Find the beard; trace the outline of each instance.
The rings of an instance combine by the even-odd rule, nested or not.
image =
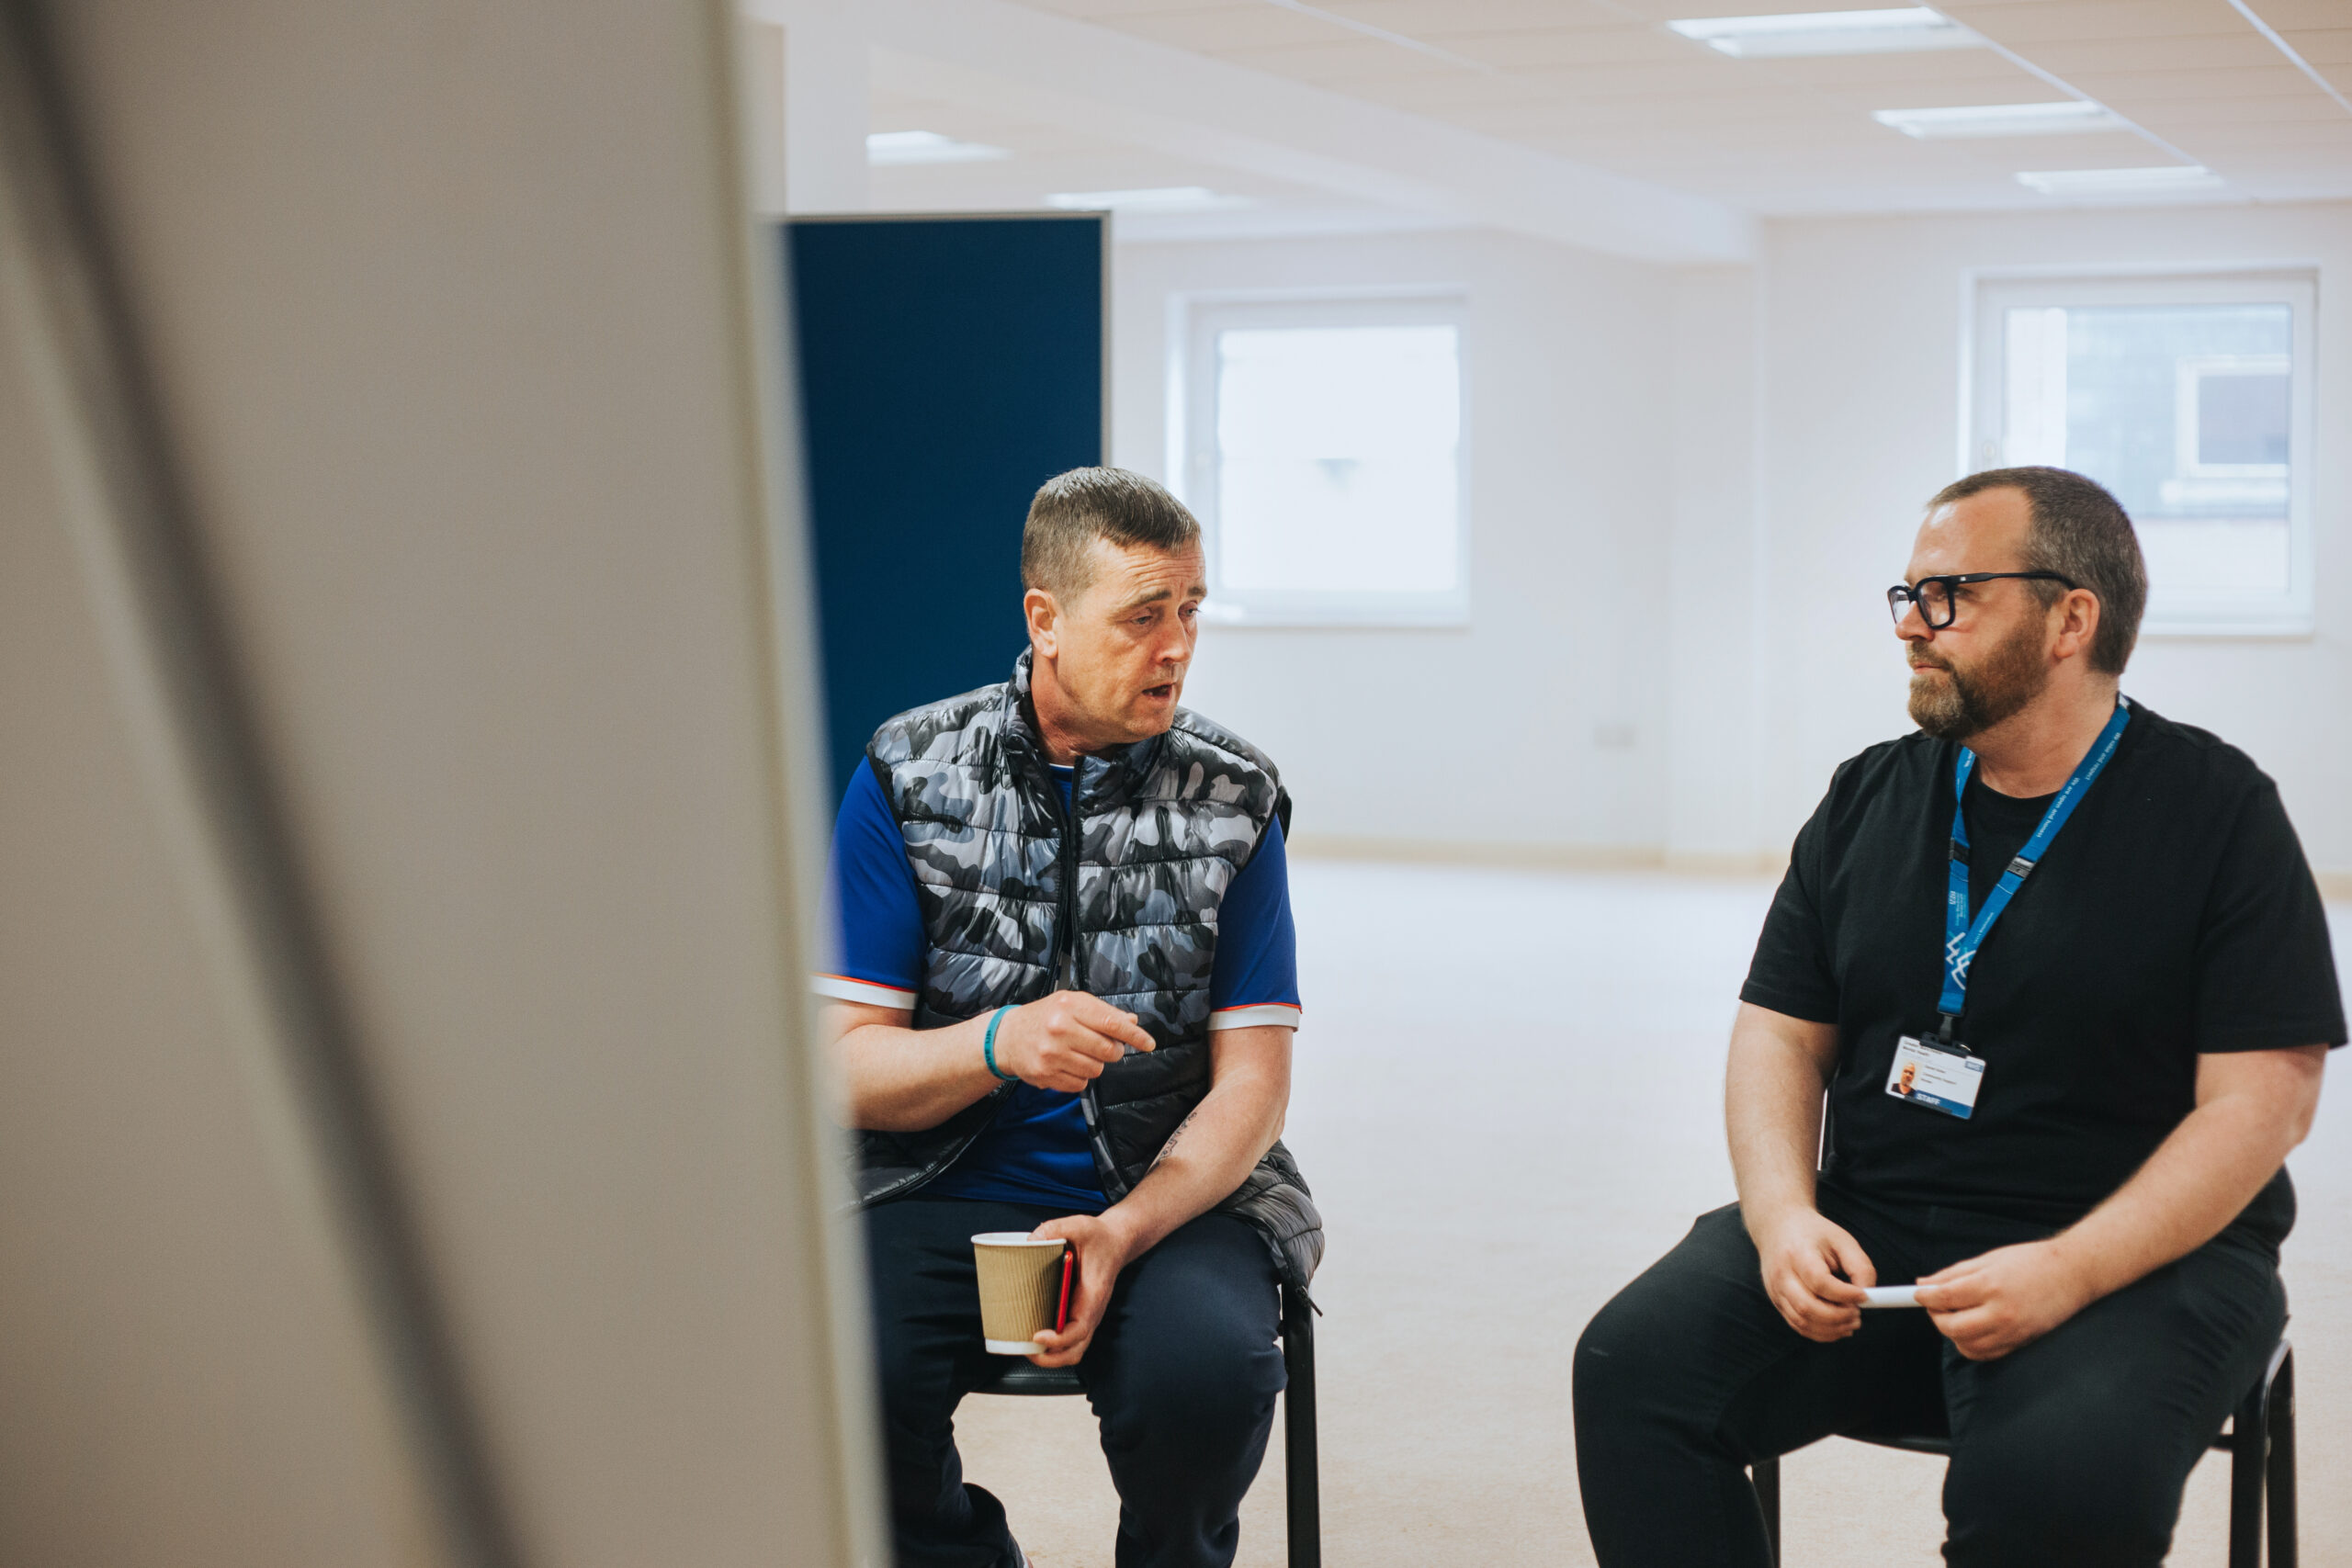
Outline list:
[[[1935,738],[1963,739],[1984,731],[2018,712],[2045,690],[2050,675],[2043,650],[2044,626],[2038,619],[2028,617],[2007,638],[1965,670],[1920,647],[1910,655],[1915,667],[1907,705],[1909,716],[1921,730]],[[1922,666],[1944,672],[1939,681],[1917,669]]]

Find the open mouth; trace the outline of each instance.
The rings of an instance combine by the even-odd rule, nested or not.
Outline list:
[[[1174,682],[1167,682],[1145,688],[1144,694],[1152,701],[1164,701],[1172,699],[1175,690]]]

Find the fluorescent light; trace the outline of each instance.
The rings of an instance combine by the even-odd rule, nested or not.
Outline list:
[[[2020,172],[2014,176],[2021,184],[2041,193],[2055,196],[2125,196],[2191,193],[2225,188],[2224,179],[2203,166],[2184,164],[2147,167],[2031,172]]]
[[[1982,47],[1980,37],[1929,7],[1911,6],[1889,9],[1857,10],[1690,19],[1668,22],[1668,28],[1731,56],[1746,58],[1813,56]]]
[[[865,138],[868,163],[872,164],[921,164],[998,160],[1011,156],[1006,149],[979,143],[960,141],[947,135],[927,130],[917,130],[872,133]]]
[[[1201,210],[1250,205],[1246,198],[1220,195],[1205,187],[1196,186],[1048,194],[1043,198],[1046,206],[1061,209],[1133,211]]]
[[[1872,112],[1873,120],[1917,139],[1973,138],[2062,134],[2127,129],[2126,122],[2097,103],[2077,100],[2058,102],[1881,110]]]

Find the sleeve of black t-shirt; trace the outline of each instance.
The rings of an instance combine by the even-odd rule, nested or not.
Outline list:
[[[1799,833],[1792,850],[1790,863],[1762,929],[1740,997],[1744,1002],[1814,1022],[1835,1023],[1839,1016],[1839,995],[1830,961],[1829,943],[1817,901],[1828,830],[1827,819],[1837,791],[1834,786]]]
[[[2347,1031],[2325,915],[2317,886],[2274,784],[2265,777],[2244,798],[2211,894],[2199,938],[2195,1034],[2199,1053],[2228,1053],[2346,1043]]]

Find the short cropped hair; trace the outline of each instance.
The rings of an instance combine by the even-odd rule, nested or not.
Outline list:
[[[1023,587],[1045,590],[1066,606],[1091,584],[1094,571],[1088,547],[1098,537],[1122,549],[1146,546],[1165,552],[1198,547],[1201,528],[1193,514],[1162,486],[1141,475],[1115,468],[1095,467],[1071,469],[1048,479],[1035,493],[1025,521],[1021,556]]]
[[[2057,468],[2034,466],[1991,469],[1973,474],[1948,485],[1929,501],[1929,510],[1992,489],[2011,487],[2023,492],[2029,501],[2030,524],[2023,559],[2024,570],[2059,573],[2097,596],[2102,612],[2088,656],[2092,669],[2109,675],[2121,675],[2135,645],[2148,593],[2145,561],[2128,513],[2108,490],[2084,475]],[[2046,606],[2066,591],[2055,582],[2037,581],[2030,584]]]

